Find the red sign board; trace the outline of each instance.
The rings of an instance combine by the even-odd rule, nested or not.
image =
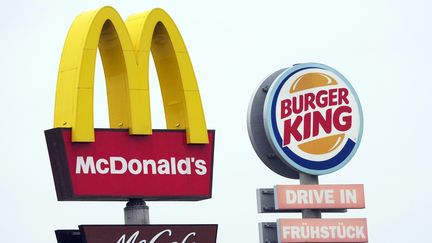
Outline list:
[[[57,243],[60,243],[127,243],[211,243],[216,243],[217,233],[217,225],[80,225],[79,230],[56,230]]]
[[[324,242],[359,242],[364,243],[368,242],[367,220],[363,218],[361,219],[279,219],[277,225],[278,241],[279,243],[300,242],[313,242],[317,243]]]
[[[290,209],[356,209],[365,208],[364,185],[358,184],[346,185],[278,185],[274,187],[275,194],[276,210]]]
[[[159,243],[157,242],[166,243],[216,243],[217,231],[217,225],[83,225],[79,227],[84,243],[106,243],[110,242],[125,243],[134,243],[144,242]]]
[[[186,131],[172,130],[153,130],[153,134],[148,136],[142,135],[129,135],[128,131],[123,129],[95,129],[95,142],[90,143],[80,142],[72,142],[71,135],[71,129],[63,128],[56,128],[45,131],[58,200],[62,201],[71,200],[126,200],[130,198],[143,198],[147,200],[199,200],[211,198],[213,163],[214,139],[214,130],[209,130],[209,144],[186,144]]]

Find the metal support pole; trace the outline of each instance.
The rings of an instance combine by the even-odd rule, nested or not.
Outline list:
[[[129,199],[124,210],[124,214],[125,224],[129,225],[130,224],[148,224],[150,223],[149,216],[149,207],[148,207],[143,199]]]
[[[300,172],[300,184],[303,185],[315,185],[319,184],[318,178],[319,177],[315,175],[311,175],[303,173]],[[311,209],[306,209],[302,210],[302,218],[321,218],[321,210]]]

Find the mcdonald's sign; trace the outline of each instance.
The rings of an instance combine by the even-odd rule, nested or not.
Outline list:
[[[214,142],[215,131],[207,129],[199,91],[192,65],[184,42],[175,24],[166,12],[160,9],[155,9],[131,16],[124,22],[116,10],[110,7],[104,7],[97,10],[83,13],[75,19],[68,33],[62,54],[58,75],[55,104],[54,128],[45,131],[46,138],[58,200],[125,200],[131,198],[143,198],[147,200],[198,200],[211,198]],[[93,124],[93,95],[95,64],[97,50],[99,50],[103,65],[106,80],[110,125],[110,129],[95,129]],[[158,76],[163,99],[167,130],[152,130],[151,120],[148,75],[150,51],[153,57]]]

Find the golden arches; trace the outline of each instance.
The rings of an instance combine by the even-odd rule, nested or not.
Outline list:
[[[83,142],[94,142],[93,112],[93,94],[95,63],[97,48],[99,48],[105,73],[108,100],[110,123],[110,128],[129,128],[130,134],[151,134],[152,130],[150,110],[150,102],[148,78],[148,68],[150,52],[152,52],[160,83],[163,99],[166,119],[167,129],[186,129],[188,143],[208,143],[208,137],[205,119],[198,87],[192,65],[187,50],[180,33],[173,21],[166,12],[160,9],[155,9],[129,17],[125,24],[118,13],[112,7],[104,7],[100,9],[79,15],[72,24],[65,42],[60,65],[57,84],[54,127],[72,127],[72,141]]]

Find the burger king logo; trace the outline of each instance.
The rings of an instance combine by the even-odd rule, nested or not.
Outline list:
[[[326,65],[313,63],[299,64],[282,72],[275,80],[270,87],[264,103],[264,127],[267,138],[274,150],[279,156],[283,162],[300,172],[316,175],[326,174],[337,170],[344,166],[352,157],[358,148],[362,134],[363,120],[361,106],[354,89],[344,76],[334,69]]]

